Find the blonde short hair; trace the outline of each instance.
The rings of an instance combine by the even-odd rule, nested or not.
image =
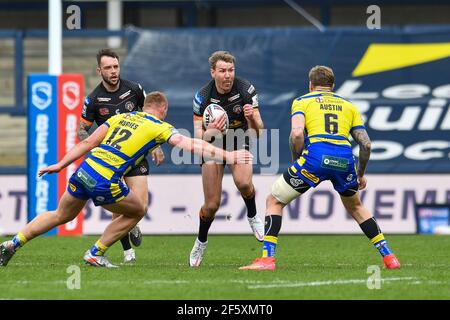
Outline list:
[[[144,101],[144,105],[151,104],[161,105],[162,104],[167,104],[168,102],[168,100],[164,93],[157,91],[153,91],[147,95]]]

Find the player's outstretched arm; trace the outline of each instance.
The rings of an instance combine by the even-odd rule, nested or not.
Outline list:
[[[89,137],[89,129],[91,128],[92,124],[91,122],[90,125],[87,121],[81,118],[80,117],[79,124],[77,130],[77,134],[80,141],[82,141]]]
[[[60,171],[79,158],[88,152],[95,147],[99,145],[106,135],[108,128],[106,125],[102,125],[96,129],[93,134],[73,147],[58,163],[45,168],[39,170],[38,176],[41,176],[47,173],[55,173]]]
[[[194,114],[193,119],[194,133],[194,137],[197,138],[202,139],[204,130],[203,131],[202,117]]]
[[[195,138],[191,138],[184,136],[180,134],[173,134],[168,141],[169,144],[187,151],[192,152],[198,155],[205,155],[216,160],[221,161],[225,160],[227,164],[246,163],[251,163],[253,157],[251,153],[245,150],[239,150],[231,152],[218,148],[207,142],[203,140]]]

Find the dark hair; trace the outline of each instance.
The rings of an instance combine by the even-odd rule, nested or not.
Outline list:
[[[213,53],[212,54],[209,58],[209,62],[210,66],[211,69],[215,69],[216,65],[217,62],[221,60],[226,62],[235,64],[235,58],[232,54],[227,51],[217,51]]]
[[[97,57],[97,63],[100,68],[101,59],[103,56],[107,56],[109,57],[116,58],[119,62],[119,57],[117,53],[111,50],[111,49],[106,48],[104,49],[100,49],[97,54],[96,59]]]
[[[334,85],[335,79],[334,74],[332,69],[326,66],[321,66],[317,65],[310,70],[309,75],[309,79],[312,85],[315,86],[320,86],[331,87]]]

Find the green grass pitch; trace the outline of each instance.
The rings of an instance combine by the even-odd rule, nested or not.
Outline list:
[[[450,299],[450,238],[445,236],[386,235],[390,245],[403,265],[400,270],[383,270],[381,256],[363,235],[281,235],[277,250],[277,271],[240,271],[238,267],[249,263],[261,253],[261,245],[251,235],[227,236],[210,235],[208,248],[201,267],[195,270],[188,267],[188,258],[195,236],[145,236],[141,246],[136,249],[138,262],[133,266],[121,266],[117,269],[96,268],[84,265],[82,255],[95,241],[98,237],[77,237],[71,238],[41,237],[30,242],[18,252],[6,267],[0,267],[0,299],[142,299],[181,300],[259,299],[263,300],[292,299]],[[80,268],[80,289],[68,289],[67,280],[74,274],[66,272],[72,264]],[[120,264],[123,256],[120,243],[116,243],[106,254],[113,263]],[[367,283],[375,285],[374,273],[367,273],[372,265],[380,267],[381,282],[379,288],[369,289]]]

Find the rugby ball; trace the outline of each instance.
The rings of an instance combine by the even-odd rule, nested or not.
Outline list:
[[[220,117],[224,114],[225,116],[225,126],[223,131],[221,132],[224,134],[226,133],[229,127],[229,120],[228,116],[226,112],[220,105],[216,104],[209,104],[205,109],[203,115],[203,125],[205,129],[209,126],[208,125],[216,119]]]

